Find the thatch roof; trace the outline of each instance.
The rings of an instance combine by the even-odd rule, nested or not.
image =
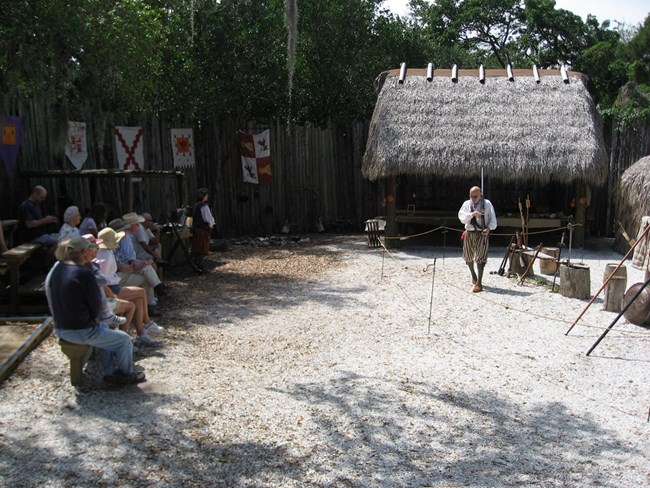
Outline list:
[[[635,238],[640,226],[642,217],[650,214],[650,155],[642,158],[625,170],[618,184],[615,194],[616,209],[617,219],[626,230],[630,237]],[[627,250],[629,248],[617,232],[617,237],[615,245],[617,250]],[[616,229],[620,229],[617,224]]]
[[[486,70],[484,83],[479,82],[479,70],[459,70],[456,83],[451,80],[452,70],[435,70],[431,81],[427,81],[425,70],[408,70],[403,85],[398,82],[399,70],[392,70],[385,75],[370,125],[369,137],[363,161],[363,175],[372,180],[404,174],[451,176],[472,176],[480,174],[482,165],[487,176],[510,180],[534,179],[546,183],[552,176],[555,181],[569,182],[578,179],[599,184],[607,177],[607,157],[597,112],[580,73],[571,72],[565,84],[559,70],[540,70],[540,83],[536,82],[532,70],[513,70],[513,81],[509,80],[506,70]]]

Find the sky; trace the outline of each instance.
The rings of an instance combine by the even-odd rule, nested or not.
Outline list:
[[[650,12],[650,2],[647,0],[556,0],[556,8],[569,10],[580,16],[585,21],[587,14],[595,15],[599,22],[610,20],[612,28],[616,26],[615,21],[633,26],[641,24]],[[408,0],[385,0],[383,6],[389,9],[396,14],[403,16],[408,13]]]

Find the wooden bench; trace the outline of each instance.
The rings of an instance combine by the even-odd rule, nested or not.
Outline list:
[[[81,384],[84,366],[91,356],[93,351],[93,347],[89,345],[71,343],[59,338],[59,344],[63,353],[70,359],[70,383],[75,386]]]
[[[31,242],[22,244],[3,253],[4,258],[10,275],[10,288],[9,292],[10,298],[10,313],[15,314],[19,312],[20,280],[21,275],[20,270],[21,266],[37,251],[42,248],[41,244]]]

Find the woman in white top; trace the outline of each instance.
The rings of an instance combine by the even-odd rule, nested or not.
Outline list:
[[[63,216],[64,224],[62,225],[58,235],[59,242],[76,237],[80,237],[78,226],[81,220],[81,217],[77,206],[69,206],[65,211]]]
[[[150,318],[148,302],[146,292],[144,288],[133,286],[120,286],[120,278],[117,273],[118,268],[114,253],[121,239],[125,237],[125,232],[115,232],[112,228],[108,227],[99,232],[97,237],[103,241],[99,244],[99,249],[93,262],[98,265],[102,274],[106,277],[108,281],[107,285],[110,290],[117,298],[133,302],[136,306],[136,310],[134,316],[134,321],[137,333],[140,337],[143,331],[149,334],[157,334],[165,330],[163,327],[159,326]],[[110,299],[110,293],[106,294]]]

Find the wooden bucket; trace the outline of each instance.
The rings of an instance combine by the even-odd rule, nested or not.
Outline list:
[[[542,247],[541,252],[548,255],[556,257],[556,260],[544,258],[539,258],[539,268],[541,274],[549,275],[553,275],[557,272],[558,266],[557,259],[559,255],[559,248],[555,247]]]
[[[624,296],[627,285],[627,272],[625,266],[621,266],[616,270],[618,263],[610,263],[606,265],[603,278],[603,284],[611,275],[611,278],[605,287],[604,294],[604,310],[614,312],[621,312],[624,306]]]
[[[584,299],[590,297],[590,269],[588,266],[572,264],[570,266],[564,265],[560,265],[560,293],[563,297]]]
[[[629,307],[624,314],[624,316],[628,322],[637,325],[645,325],[650,324],[650,287],[646,287],[643,291]],[[643,285],[643,283],[636,283],[629,288],[625,294],[624,298],[624,302],[626,306],[638,292]]]

